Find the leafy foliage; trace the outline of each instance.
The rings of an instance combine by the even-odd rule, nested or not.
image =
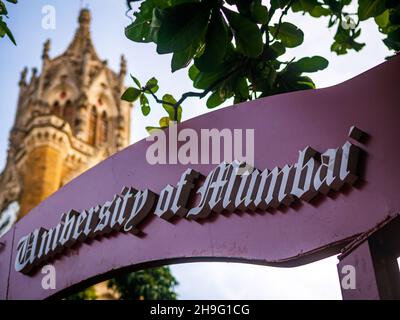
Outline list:
[[[171,273],[169,267],[163,267],[148,269],[122,275],[112,279],[107,282],[107,287],[116,293],[116,296],[123,300],[176,300],[177,296],[174,290],[175,287],[178,283]],[[73,294],[66,297],[65,300],[96,300],[97,298],[95,287],[91,286],[82,291]]]
[[[331,49],[339,55],[345,54],[350,50],[359,51],[366,45],[355,40],[361,35],[361,29],[360,22],[374,17],[380,31],[388,37],[383,41],[389,49],[398,51],[400,46],[400,32],[398,31],[400,27],[400,2],[397,0],[358,0],[358,7],[357,12],[351,13],[346,10],[351,3],[351,0],[325,0],[321,1],[313,0],[299,0],[294,3],[292,7],[293,11],[307,13],[311,16],[317,18],[321,16],[330,16],[328,27],[337,27],[336,32]]]
[[[161,104],[168,115],[168,117],[163,117],[159,122],[160,127],[149,127],[146,129],[150,132],[157,129],[162,129],[168,127],[171,121],[176,121],[181,122],[182,110],[181,105],[177,105],[177,102],[173,96],[169,94],[164,95],[162,99],[157,98],[156,94],[159,88],[157,79],[154,77],[148,80],[145,86],[142,86],[138,79],[131,75],[131,77],[136,87],[133,86],[128,88],[121,97],[121,99],[130,102],[134,102],[139,99],[142,113],[146,117],[150,112],[151,110],[148,98],[147,96],[152,96],[157,102]]]
[[[284,22],[270,27],[270,29],[274,35],[274,37],[281,41],[280,43],[289,48],[293,48],[298,46],[301,45],[304,39],[304,35],[302,31],[292,24],[287,22]]]
[[[7,36],[16,46],[16,42],[14,37],[11,31],[4,20],[4,18],[8,18],[7,14],[8,14],[7,8],[4,2],[5,1],[0,0],[0,38],[2,38],[7,35]],[[17,0],[4,0],[6,1],[15,4],[17,3]]]
[[[96,293],[94,287],[89,287],[89,288],[71,295],[65,298],[65,300],[96,300],[97,298]]]
[[[400,2],[397,0],[387,0],[386,5],[386,9],[380,15],[376,14],[380,11],[376,11],[373,16],[376,22],[379,27],[380,32],[385,33],[386,37],[383,41],[388,48],[396,51],[400,51]]]
[[[381,32],[388,36],[383,42],[392,50],[400,50],[400,2],[396,0],[358,0],[358,13],[350,13],[346,11],[352,0],[271,0],[268,7],[263,4],[261,0],[145,0],[140,2],[139,10],[134,13],[135,19],[126,29],[126,36],[134,42],[155,42],[158,54],[172,54],[171,65],[171,73],[189,66],[188,73],[194,88],[202,91],[184,93],[180,99],[160,99],[146,86],[142,87],[135,81],[139,94],[130,87],[122,98],[131,102],[140,97],[143,114],[147,115],[151,110],[147,100],[142,96],[150,95],[163,106],[168,115],[160,120],[160,128],[167,127],[170,121],[180,121],[182,111],[180,106],[187,97],[197,97],[202,98],[208,95],[207,108],[213,108],[233,97],[235,103],[286,92],[316,88],[313,82],[306,74],[323,70],[328,66],[328,61],[322,57],[302,57],[288,61],[282,61],[281,56],[289,49],[301,45],[304,39],[304,32],[293,24],[284,20],[289,10],[309,15],[314,18],[329,17],[328,28],[337,28],[331,50],[339,55],[345,54],[350,50],[360,51],[365,44],[357,41],[361,33],[360,21],[374,18]],[[355,22],[352,17],[358,17]],[[136,2],[131,0],[129,4]]]
[[[116,291],[120,295],[120,299],[127,300],[175,300],[177,297],[174,288],[178,283],[177,282],[170,272],[169,266],[144,270],[143,270],[117,277],[108,282],[108,287]]]

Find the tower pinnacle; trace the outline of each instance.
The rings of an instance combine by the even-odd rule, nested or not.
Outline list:
[[[10,136],[10,146],[6,168],[0,175],[0,217],[11,201],[19,204],[18,218],[22,217],[43,200],[77,175],[129,144],[131,104],[120,100],[121,93],[124,89],[123,81],[126,71],[126,60],[122,58],[119,72],[112,71],[98,56],[92,42],[90,29],[91,15],[88,9],[82,9],[79,14],[77,27],[72,40],[66,50],[58,56],[50,57],[50,41],[45,42],[42,52],[43,63],[40,75],[36,68],[32,69],[31,77],[27,80],[27,68],[22,71],[19,83],[20,90],[15,121]]]
[[[81,9],[78,21],[81,28],[89,28],[91,20],[91,17],[89,9],[85,8],[83,9]]]
[[[42,59],[44,60],[49,59],[49,54],[51,42],[49,38],[48,41],[47,39],[43,46]]]

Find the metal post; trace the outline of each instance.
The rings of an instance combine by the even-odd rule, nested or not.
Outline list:
[[[389,217],[372,229],[364,233],[343,249],[342,254],[339,256],[338,271],[341,286],[343,300],[378,299],[400,299],[400,273],[397,259],[400,255],[400,214],[393,217]],[[351,284],[352,278],[354,276],[354,285]]]

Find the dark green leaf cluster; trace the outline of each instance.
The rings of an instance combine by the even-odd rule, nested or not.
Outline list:
[[[4,18],[8,18],[7,14],[8,14],[7,8],[4,2],[5,1],[0,0],[0,38],[3,38],[4,36],[8,36],[8,37],[16,46],[16,42],[14,37],[12,33],[4,19]],[[17,0],[4,0],[6,1],[15,4],[17,3]]]
[[[346,6],[347,6],[353,1],[349,0],[300,0],[295,2],[292,8],[293,12],[297,12],[308,13],[311,17],[318,18],[324,16],[329,17],[328,28],[336,27],[336,33],[334,37],[334,41],[331,47],[331,51],[335,52],[339,55],[346,54],[350,50],[354,50],[359,51],[364,47],[365,43],[359,43],[356,39],[362,34],[358,24],[352,19],[353,15],[350,15],[344,11]]]
[[[360,22],[371,18],[375,19],[380,31],[386,35],[384,42],[390,50],[400,51],[400,1],[396,0],[358,0],[358,5],[357,12],[352,13],[347,11],[352,0],[297,0],[292,7],[293,11],[307,13],[316,18],[323,16],[329,16],[329,21],[328,28],[337,27],[336,32],[331,49],[339,55],[345,54],[350,50],[359,51],[366,45],[355,40],[361,35],[361,29]]]
[[[157,268],[142,270],[132,273],[116,277],[108,282],[108,287],[117,292],[122,300],[176,300],[177,296],[174,290],[174,288],[178,283],[171,273],[169,267],[160,267]]]
[[[373,13],[375,21],[379,27],[380,32],[381,32],[387,36],[383,41],[388,48],[397,52],[400,51],[400,0],[386,0],[385,5],[385,10],[381,12],[381,9]],[[379,14],[377,13],[382,12]]]
[[[270,7],[263,5],[261,0],[143,0],[138,11],[134,13],[135,19],[125,30],[126,37],[136,42],[155,42],[158,54],[172,54],[171,65],[172,72],[188,67],[189,78],[193,81],[193,87],[201,91],[194,93],[188,93],[181,98],[194,96],[201,97],[208,95],[207,107],[214,108],[232,97],[236,103],[284,92],[314,88],[313,80],[303,74],[321,70],[327,67],[328,61],[322,57],[315,56],[287,62],[279,60],[288,48],[293,48],[303,43],[304,33],[297,26],[282,20],[295,1],[271,1]],[[170,120],[179,121],[177,115],[181,113],[180,106],[184,99],[179,99],[168,113]],[[129,88],[122,98],[131,102],[142,94],[134,88]],[[280,17],[278,23],[271,23],[274,14]],[[163,117],[162,122],[167,126],[167,120]],[[166,110],[165,103],[161,102]]]
[[[358,9],[356,13],[346,12],[352,0],[271,0],[268,7],[259,0],[145,0],[140,2],[139,11],[134,13],[135,21],[125,29],[126,36],[131,40],[137,42],[155,42],[158,54],[172,54],[171,65],[172,72],[188,67],[188,75],[197,91],[183,94],[181,99],[170,104],[154,96],[155,100],[163,105],[169,116],[160,120],[160,127],[167,126],[170,120],[180,121],[182,102],[189,97],[203,97],[208,95],[207,108],[214,108],[231,98],[237,103],[261,97],[287,92],[315,88],[313,81],[305,74],[322,70],[328,66],[328,61],[321,56],[306,57],[289,61],[282,61],[282,56],[289,49],[303,44],[304,36],[303,31],[285,19],[289,10],[309,15],[315,18],[325,17],[329,18],[328,28],[337,28],[331,50],[339,55],[345,54],[350,50],[360,51],[366,44],[357,41],[361,33],[360,21],[374,18],[381,32],[386,35],[385,44],[392,50],[400,51],[400,0],[358,0]],[[136,89],[130,87],[130,101],[140,95],[143,114],[148,114],[149,110],[148,102],[143,96],[143,89],[140,94]]]

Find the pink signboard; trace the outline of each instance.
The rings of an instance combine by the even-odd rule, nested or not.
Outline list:
[[[178,126],[178,132],[190,128],[199,133],[203,129],[254,129],[254,172],[233,178],[235,163],[209,164],[151,164],[145,156],[152,141],[143,140],[114,155],[66,185],[34,209],[14,226],[0,241],[0,299],[40,299],[61,296],[70,290],[89,285],[112,276],[120,271],[132,271],[150,266],[197,261],[228,261],[287,267],[302,265],[343,251],[338,269],[340,275],[343,261],[358,268],[361,261],[371,263],[371,270],[360,276],[357,289],[347,292],[342,290],[344,298],[394,298],[400,294],[389,285],[383,285],[378,271],[387,272],[387,265],[380,267],[376,265],[377,240],[398,244],[398,237],[391,236],[399,231],[397,215],[400,210],[400,173],[399,169],[400,149],[400,92],[398,82],[400,70],[400,57],[396,57],[357,77],[334,87],[279,95],[227,107],[187,121]],[[57,289],[48,291],[42,288],[40,267],[49,263],[57,269]],[[385,258],[391,261],[398,253],[398,245],[393,247]],[[57,241],[44,244],[43,239],[49,236],[50,229]],[[391,277],[393,283],[399,284],[399,275]],[[105,223],[107,211],[110,215]]]

